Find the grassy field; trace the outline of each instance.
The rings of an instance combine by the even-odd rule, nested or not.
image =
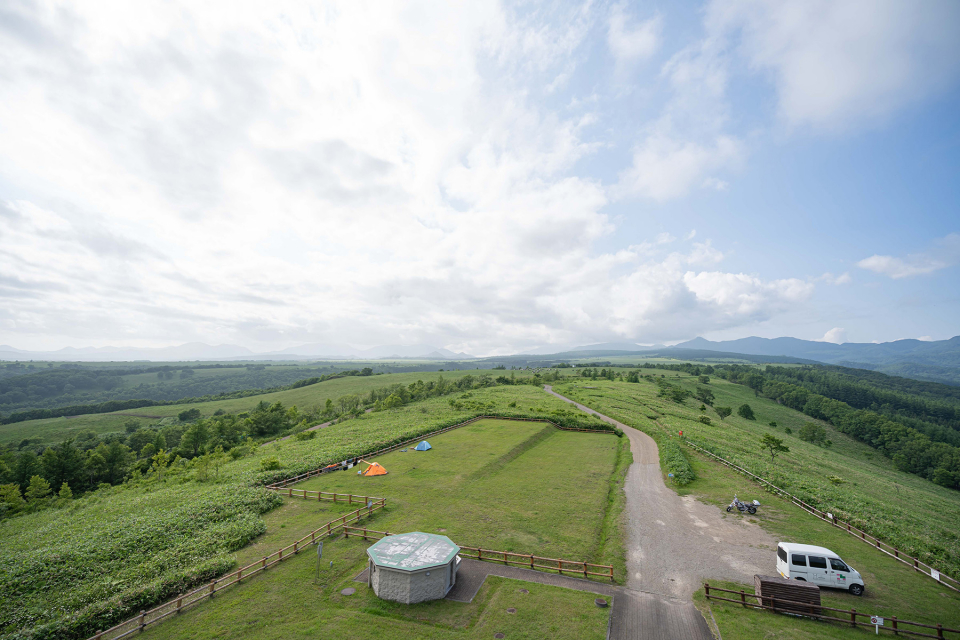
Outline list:
[[[873,449],[822,423],[834,445],[826,449],[800,440],[797,436],[801,426],[813,419],[765,398],[757,398],[751,389],[713,378],[708,385],[716,397],[714,405],[736,407],[746,403],[752,407],[757,420],[746,420],[734,414],[721,422],[712,408],[704,412],[712,420],[710,426],[698,422],[700,402],[690,398],[681,404],[657,396],[658,386],[646,380],[636,383],[596,381],[570,382],[556,386],[557,391],[635,427],[647,430],[653,435],[674,436],[682,429],[687,438],[777,484],[781,487],[928,562],[954,577],[960,575],[960,493],[896,469],[892,462]],[[768,432],[784,440],[791,450],[772,461],[758,446],[761,435]],[[667,382],[695,390],[697,378],[673,372],[664,372]],[[778,426],[768,426],[774,420]]]
[[[836,552],[863,575],[868,590],[860,598],[838,590],[821,590],[824,605],[886,616],[896,615],[901,619],[960,628],[960,596],[841,531],[809,515],[787,501],[767,493],[740,474],[685,447],[686,454],[698,478],[691,483],[675,490],[682,495],[693,495],[702,501],[724,509],[736,492],[743,500],[759,499],[763,505],[756,516],[748,516],[779,540],[825,546]],[[686,434],[692,422],[676,418],[678,413],[699,411],[656,397],[656,390],[644,389],[644,384],[585,381],[556,387],[561,394],[578,397],[584,404],[643,430],[665,437],[664,431],[649,416],[662,424],[682,426]],[[711,602],[710,608],[724,638],[760,639],[765,638],[860,638],[866,631],[758,611],[746,611],[737,605]],[[879,491],[869,483],[871,477],[882,483],[892,479],[915,482],[914,491],[922,491],[924,483],[934,489],[931,500],[935,500],[941,488],[908,474],[902,474],[875,457],[866,457],[865,447],[841,434],[832,434],[835,443],[828,453],[841,459],[830,463],[853,469],[852,482],[862,482],[867,491],[855,495],[869,509]],[[814,483],[822,472],[821,449],[791,439],[791,452],[777,462],[786,463],[789,456],[790,478],[796,483]],[[760,422],[769,410],[781,426],[807,422],[809,418],[765,400],[752,398],[748,398]],[[947,500],[938,506],[947,512],[916,513],[901,526],[920,529],[957,516],[957,509]],[[737,426],[746,420],[730,417],[718,428],[729,447],[746,438],[755,439],[750,425]],[[737,389],[725,390],[720,381],[710,382],[719,399],[747,401],[746,394],[736,394]],[[712,586],[753,592],[753,586],[710,581]],[[754,454],[741,443],[744,466],[751,468]],[[701,590],[694,600],[711,621]],[[769,574],[776,575],[775,552],[770,550]],[[745,517],[735,513],[724,517]]]
[[[296,488],[389,497],[390,510],[380,517],[375,528],[397,532],[410,531],[441,532],[462,545],[600,563],[615,556],[618,543],[605,550],[598,548],[607,504],[608,485],[623,439],[612,436],[560,431],[546,423],[485,420],[430,439],[432,451],[393,452],[376,459],[390,472],[385,476],[369,478],[352,473],[337,473],[320,476],[300,484]]]
[[[328,398],[334,400],[344,395],[366,393],[372,389],[394,384],[409,384],[421,379],[425,382],[443,376],[445,380],[453,380],[466,375],[497,374],[501,372],[485,370],[465,370],[439,373],[427,372],[345,377],[295,389],[240,398],[199,403],[152,406],[112,413],[34,420],[4,425],[0,425],[0,443],[17,442],[27,438],[38,438],[44,443],[55,443],[70,437],[74,434],[89,430],[100,434],[123,431],[125,421],[138,420],[145,426],[166,418],[174,417],[183,410],[197,407],[205,418],[219,409],[230,414],[252,410],[261,400],[271,404],[278,401],[289,407],[295,405],[302,408],[322,406]],[[518,377],[524,374],[516,372]]]
[[[278,457],[282,470],[292,474],[343,459],[401,437],[415,435],[455,419],[470,418],[474,409],[454,409],[444,396],[392,410],[368,414],[321,430],[314,440],[297,441],[293,439],[259,447],[252,455],[223,465],[217,481],[197,482],[196,471],[187,465],[170,470],[161,483],[154,477],[86,495],[59,509],[49,509],[3,521],[0,525],[0,603],[0,637],[7,638],[23,629],[52,624],[57,637],[83,637],[179,591],[235,567],[234,552],[262,531],[263,498],[249,487],[261,474],[260,463],[266,457]],[[566,410],[568,406],[532,386],[499,386],[471,392],[471,402],[495,410],[507,410],[510,403],[536,417]],[[597,479],[595,495],[598,505],[607,503],[608,478]],[[613,436],[582,434],[613,447],[620,439]],[[536,510],[539,495],[516,508]],[[553,544],[570,544],[561,527]],[[615,454],[607,451],[611,470]]]
[[[367,478],[351,472],[333,473],[296,485],[300,488],[387,496],[389,507],[366,522],[371,529],[398,531],[418,530],[445,534],[461,544],[576,559],[585,558],[600,562],[622,554],[622,539],[616,534],[602,535],[604,524],[619,517],[607,518],[607,493],[624,439],[603,435],[563,432],[544,424],[487,420],[429,439],[434,448],[427,452],[395,452],[376,458],[389,470],[386,476]],[[608,612],[593,605],[595,595],[496,578],[490,578],[471,604],[443,601],[409,606],[380,601],[365,585],[351,580],[365,568],[367,541],[335,539],[325,543],[319,582],[315,582],[316,560],[312,554],[303,554],[260,577],[146,633],[147,638],[311,637],[328,632],[363,638],[489,638],[499,631],[512,638],[605,638]],[[285,498],[285,505],[265,517],[267,532],[238,554],[240,563],[252,561],[316,527],[323,518],[310,518],[320,508],[317,502]],[[339,590],[351,586],[358,590],[354,596],[341,596]],[[509,606],[517,609],[516,615],[505,612]]]

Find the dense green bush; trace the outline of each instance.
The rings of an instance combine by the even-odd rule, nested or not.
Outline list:
[[[660,455],[662,468],[673,474],[673,481],[680,486],[688,484],[697,478],[680,446],[677,442],[671,439],[661,438],[661,442],[658,446]]]

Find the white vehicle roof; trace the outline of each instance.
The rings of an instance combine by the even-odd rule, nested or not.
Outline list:
[[[787,552],[794,552],[808,554],[817,554],[839,558],[840,556],[834,552],[826,548],[813,545],[782,542],[777,544]]]

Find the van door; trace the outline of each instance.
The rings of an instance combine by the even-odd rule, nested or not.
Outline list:
[[[811,556],[808,556],[808,581],[821,586],[834,586],[835,582],[831,577],[828,577],[827,560],[824,556]]]
[[[802,554],[795,554],[791,554],[791,561],[789,569],[789,576],[793,579],[807,579],[807,569],[806,556]]]
[[[851,571],[847,565],[841,560],[837,558],[829,558],[830,572],[829,576],[835,587],[846,590],[849,588]]]

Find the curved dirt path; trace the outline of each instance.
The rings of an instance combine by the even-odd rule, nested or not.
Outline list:
[[[690,595],[701,586],[704,580],[721,579],[752,583],[754,574],[771,573],[776,542],[766,531],[742,517],[728,514],[716,507],[699,502],[691,496],[680,497],[663,483],[656,443],[646,434],[554,392],[551,386],[544,385],[547,392],[622,429],[630,440],[634,461],[628,471],[625,483],[627,522],[627,551],[628,589],[689,601]]]

